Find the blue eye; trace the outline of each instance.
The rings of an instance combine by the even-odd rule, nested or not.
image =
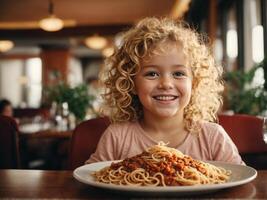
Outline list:
[[[186,75],[184,72],[178,71],[173,73],[174,78],[178,78],[182,77]]]

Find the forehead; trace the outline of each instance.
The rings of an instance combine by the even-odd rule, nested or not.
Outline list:
[[[183,51],[183,47],[181,43],[177,42],[164,42],[157,44],[141,61],[141,65],[157,64],[164,65],[169,65],[167,64],[174,65],[178,65],[176,64],[187,66],[187,61],[186,56]]]

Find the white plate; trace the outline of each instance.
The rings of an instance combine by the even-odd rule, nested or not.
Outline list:
[[[167,194],[175,192],[177,194],[200,193],[204,193],[225,188],[233,187],[247,183],[255,179],[257,175],[257,171],[251,167],[240,165],[231,164],[222,162],[214,161],[208,162],[210,163],[224,168],[232,171],[231,177],[228,182],[220,184],[201,185],[189,186],[169,186],[165,187],[159,186],[155,187],[151,186],[144,187],[136,186],[121,186],[117,185],[107,184],[96,182],[91,174],[92,172],[97,171],[105,167],[110,165],[112,161],[107,161],[105,162],[101,162],[89,164],[80,167],[74,170],[73,175],[77,180],[83,183],[93,186],[112,190],[117,191],[140,193],[144,194],[145,193],[162,193]]]

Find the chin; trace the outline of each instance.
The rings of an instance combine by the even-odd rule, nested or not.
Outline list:
[[[175,111],[171,110],[173,111],[168,111],[157,113],[158,116],[162,118],[169,118],[177,116],[177,111]]]

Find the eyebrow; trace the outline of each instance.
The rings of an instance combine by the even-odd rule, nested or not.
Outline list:
[[[141,67],[143,68],[155,67],[159,67],[161,65],[156,65],[150,64],[152,65],[145,65]],[[182,67],[187,68],[185,65],[181,64],[174,64],[176,65],[172,65],[172,67]]]

